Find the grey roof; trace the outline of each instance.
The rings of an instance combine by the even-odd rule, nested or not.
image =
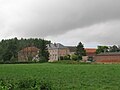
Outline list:
[[[55,44],[52,43],[47,45],[48,49],[56,49],[63,48],[67,48],[65,46],[59,43],[53,43]]]
[[[70,51],[71,52],[76,52],[76,47],[74,46],[66,46]]]

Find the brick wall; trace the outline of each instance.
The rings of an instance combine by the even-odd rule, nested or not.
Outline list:
[[[120,55],[96,55],[94,58],[94,59],[96,62],[107,63],[118,63],[116,62],[120,63]]]

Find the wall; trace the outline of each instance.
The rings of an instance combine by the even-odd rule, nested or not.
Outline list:
[[[95,62],[108,63],[118,63],[116,62],[120,63],[120,55],[106,55],[100,56],[102,55],[98,56],[100,55],[94,57]]]

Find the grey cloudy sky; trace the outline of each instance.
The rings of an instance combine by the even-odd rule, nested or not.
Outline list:
[[[58,42],[62,43],[66,45],[75,45],[80,41],[82,41],[86,46],[87,47],[93,47],[100,44],[105,44],[109,45],[114,44],[120,44],[120,39],[119,41],[120,35],[120,0],[0,0],[0,40],[4,38],[8,38],[19,37],[17,38],[25,37],[23,38],[37,37],[42,38],[49,39],[54,42]]]

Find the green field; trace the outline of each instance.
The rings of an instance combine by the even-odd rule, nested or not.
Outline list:
[[[51,90],[120,90],[120,65],[115,64],[107,65],[103,65],[83,64],[66,64],[48,63],[44,63],[42,64],[0,64],[0,90],[40,90],[40,88],[41,84],[46,87],[51,88]],[[12,89],[6,89],[4,88],[9,88],[7,87],[12,87]],[[28,85],[28,87],[26,86],[24,85]],[[36,86],[32,85],[35,84]]]

